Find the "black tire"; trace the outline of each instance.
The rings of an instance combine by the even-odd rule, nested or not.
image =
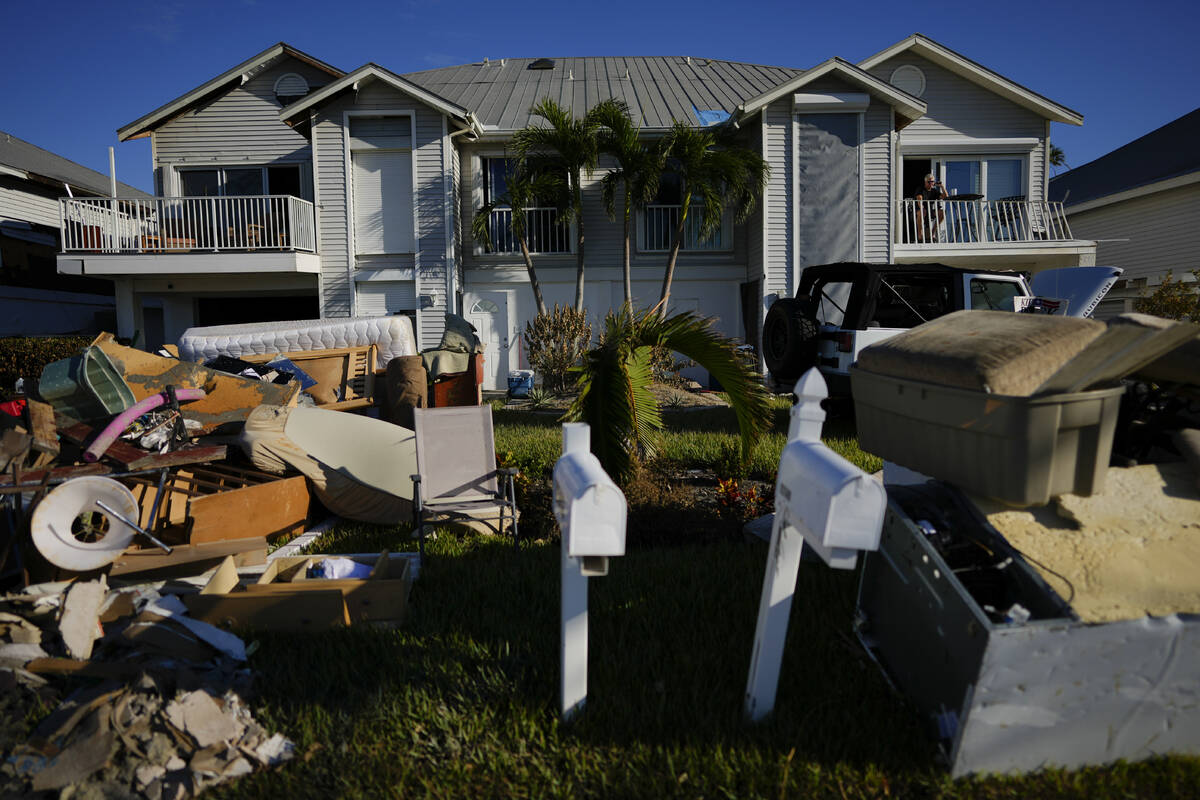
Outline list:
[[[772,375],[779,381],[794,381],[810,368],[816,365],[818,356],[819,327],[809,303],[791,298],[783,298],[776,301],[767,311],[762,334],[762,343],[764,360]]]

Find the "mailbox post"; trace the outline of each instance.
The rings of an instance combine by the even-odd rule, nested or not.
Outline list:
[[[627,505],[624,495],[603,469],[599,461],[590,451],[590,427],[584,423],[568,423],[563,426],[563,453],[553,469],[554,511],[561,533],[561,690],[560,694],[562,720],[568,720],[584,706],[587,693],[588,624],[588,577],[607,575],[609,557],[624,555]]]
[[[756,722],[770,714],[774,707],[789,617],[803,548],[806,543],[832,568],[853,569],[859,550],[878,550],[887,497],[882,484],[826,447],[819,439],[826,414],[819,404],[827,395],[827,386],[817,369],[810,369],[796,384],[797,403],[792,409],[787,442],[781,457],[776,483],[775,512],[745,698],[745,716]]]

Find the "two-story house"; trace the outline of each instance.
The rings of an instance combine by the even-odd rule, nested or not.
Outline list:
[[[119,138],[152,137],[157,198],[66,202],[60,271],[107,277],[116,283],[121,333],[141,327],[140,311],[150,299],[163,306],[167,339],[191,325],[269,319],[404,314],[412,316],[421,347],[437,344],[446,310],[471,319],[488,345],[488,386],[500,387],[508,370],[524,365],[519,333],[536,312],[523,261],[512,238],[498,234],[486,248],[469,235],[475,211],[502,192],[511,136],[533,122],[529,108],[546,96],[579,115],[605,98],[621,97],[646,136],[661,135],[676,121],[731,127],[771,165],[768,187],[751,219],[738,225],[731,217],[708,239],[688,229],[677,269],[671,306],[713,316],[722,332],[754,342],[769,303],[792,293],[805,266],[839,260],[928,261],[1028,270],[1093,263],[1094,243],[1073,240],[1059,208],[1045,201],[1050,121],[1082,124],[1077,114],[918,34],[856,65],[836,58],[806,70],[688,57],[542,58],[503,59],[399,75],[371,62],[347,74],[283,43],[269,49],[119,130]],[[587,251],[585,304],[596,321],[622,301],[622,226],[604,213],[599,184],[608,166],[582,180]],[[680,198],[670,181],[637,218],[631,263],[635,301],[643,307],[656,303]],[[532,249],[547,303],[570,303],[575,291],[575,237],[553,207],[527,209]],[[943,180],[952,197],[926,209],[910,198],[927,171]],[[505,209],[496,210],[493,231],[506,232]]]

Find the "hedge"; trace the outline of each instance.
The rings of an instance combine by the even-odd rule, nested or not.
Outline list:
[[[66,336],[62,337],[12,337],[0,338],[0,392],[11,392],[17,379],[23,376],[26,380],[39,378],[44,367],[49,363],[76,355],[91,342],[92,337],[84,336]]]

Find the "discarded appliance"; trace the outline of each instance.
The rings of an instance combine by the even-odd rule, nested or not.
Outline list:
[[[317,498],[332,512],[353,520],[385,524],[405,522],[411,518],[413,491],[411,476],[417,472],[415,439],[412,431],[377,419],[315,408],[262,406],[250,413],[241,435],[241,446],[258,469],[274,474],[296,471],[307,477]]]
[[[554,512],[562,534],[561,550],[560,705],[562,719],[566,721],[583,709],[587,695],[588,623],[588,577],[607,575],[609,558],[624,555],[627,509],[625,496],[603,469],[599,461],[590,451],[590,427],[585,423],[568,423],[563,426],[563,451],[553,470],[553,496]]]
[[[1154,470],[1142,484],[1129,483],[1140,470],[1109,467],[1120,380],[1196,338],[1200,328],[1182,323],[1120,320],[1085,332],[1083,344],[1050,317],[971,312],[973,319],[950,315],[865,350],[852,375],[862,448],[924,474],[885,473],[890,501],[879,551],[865,556],[855,623],[861,642],[935,731],[955,776],[979,772],[1017,772],[1052,766],[1069,768],[1169,753],[1200,753],[1200,719],[1193,713],[1200,651],[1200,591],[1193,591],[1199,544],[1200,492],[1185,463]],[[1115,570],[1118,594],[1096,599],[1095,585]],[[1148,575],[1137,568],[1153,557],[1182,574],[1160,566]],[[1172,601],[1161,600],[1171,580],[1184,586]]]
[[[768,553],[745,697],[745,714],[752,722],[761,720],[773,712],[790,613],[803,547],[807,544],[832,568],[853,569],[859,550],[876,550],[887,500],[882,484],[825,446],[820,439],[825,413],[820,404],[829,394],[818,369],[810,368],[795,385],[796,404],[792,408],[787,442],[781,455],[776,484],[776,509]]]
[[[348,558],[367,567],[368,576],[361,578],[326,578],[313,576],[314,568],[328,557],[321,555],[285,557],[272,560],[256,579],[242,579],[232,559],[226,559],[199,594],[187,595],[184,601],[193,617],[224,627],[310,631],[361,623],[396,625],[404,620],[412,584],[410,554],[386,552],[372,556],[352,556]]]
[[[205,361],[219,355],[238,357],[302,351],[314,351],[377,345],[380,365],[384,366],[395,357],[418,354],[411,320],[405,315],[390,316],[338,318],[268,322],[188,328],[179,339],[179,355],[185,361]]]

